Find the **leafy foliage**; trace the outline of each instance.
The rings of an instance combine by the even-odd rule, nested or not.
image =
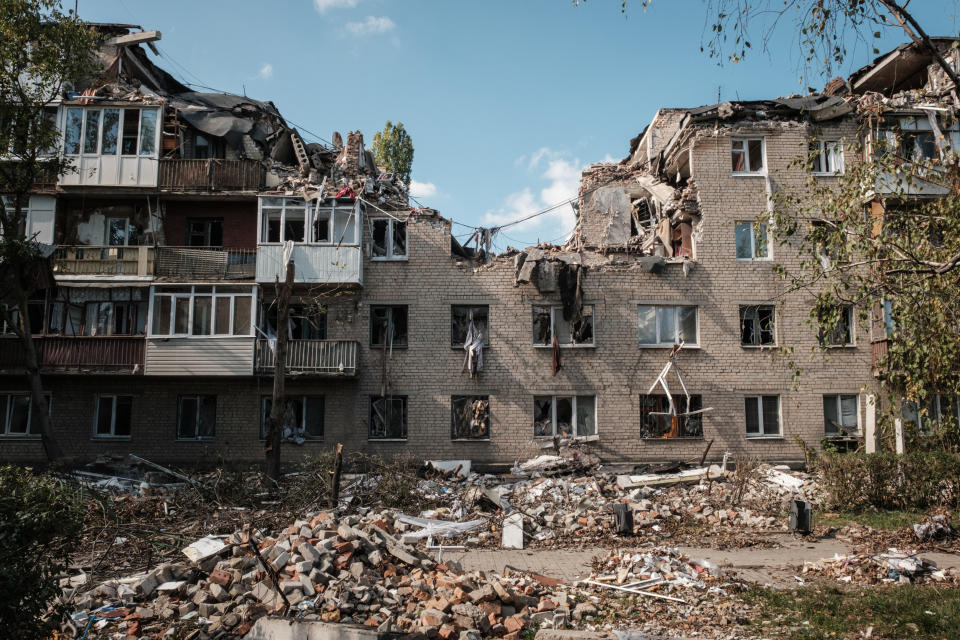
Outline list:
[[[51,615],[47,615],[48,606],[60,593],[58,574],[66,568],[73,543],[78,539],[83,516],[82,500],[75,491],[46,476],[37,476],[28,470],[11,466],[0,467],[0,617],[5,637],[29,640],[49,637],[49,628],[57,623],[64,612],[58,607],[54,607]]]
[[[373,140],[373,150],[376,163],[385,167],[388,171],[399,177],[408,188],[410,184],[414,149],[412,140],[406,131],[402,123],[392,124],[391,121],[387,121],[382,131],[376,133]]]

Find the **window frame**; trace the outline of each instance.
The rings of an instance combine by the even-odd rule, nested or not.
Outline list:
[[[778,345],[776,305],[766,304],[742,304],[738,306],[739,311],[740,333],[740,346],[744,348],[755,349],[773,348]],[[770,311],[772,324],[770,331],[772,335],[772,342],[763,343],[761,339],[761,324],[759,313],[761,309],[766,309]],[[744,342],[743,337],[744,334],[745,312],[749,314],[750,310],[754,312],[756,327],[754,331],[757,341],[754,343],[748,343]]]
[[[409,348],[410,337],[409,324],[409,305],[405,304],[371,304],[369,310],[369,347],[372,349],[405,349]],[[406,315],[406,336],[403,343],[396,343],[392,341],[392,331],[386,344],[375,341],[374,330],[374,311],[385,308],[388,312],[387,323],[388,328],[394,326],[393,319],[394,309],[403,308]]]
[[[748,439],[783,439],[783,427],[782,398],[780,394],[762,394],[744,395],[744,413],[745,437]],[[766,426],[764,422],[763,398],[776,398],[777,404],[777,433],[766,433]],[[751,433],[746,429],[749,427],[747,405],[751,401],[755,401],[756,406],[759,431],[756,433]]]
[[[94,395],[95,407],[93,418],[93,432],[92,439],[119,440],[128,440],[132,439],[133,427],[133,394],[99,393]],[[118,402],[121,398],[130,400],[130,423],[128,426],[130,433],[126,434],[117,434],[116,424],[117,416]],[[98,430],[100,419],[101,398],[112,398],[111,407],[110,433],[100,433]]]
[[[406,221],[380,217],[378,218],[370,218],[371,242],[371,261],[409,261],[409,227]],[[386,237],[386,254],[379,256],[373,254],[374,246],[374,229],[377,222],[386,222],[387,226]],[[404,243],[405,253],[395,255],[393,251],[393,239],[395,231],[395,227],[398,223],[403,225]]]
[[[563,399],[571,399],[571,416],[572,428],[571,439],[590,438],[599,438],[600,432],[597,419],[598,403],[596,394],[574,393],[573,394],[543,395],[533,395],[533,436],[535,440],[562,437],[557,431],[557,401]],[[578,411],[578,402],[580,398],[589,398],[593,400],[593,412],[594,432],[586,435],[580,435],[577,421]],[[551,398],[551,433],[547,434],[537,435],[536,411],[538,399]]]
[[[821,170],[816,170],[816,165],[811,166],[810,173],[815,176],[827,177],[832,176],[842,176],[845,172],[845,164],[843,144],[843,139],[832,139],[814,140],[810,142],[810,153],[814,158],[814,162],[819,164]],[[836,167],[832,170],[824,169],[828,166],[831,156],[836,160]]]
[[[484,337],[483,347],[486,348],[490,346],[490,304],[450,304],[450,341],[451,349],[463,350],[465,339],[458,341],[454,339],[454,310],[458,308],[467,309],[468,313],[467,317],[469,323],[469,315],[472,310],[483,309],[486,311],[486,321],[482,330]]]
[[[300,423],[304,434],[303,439],[308,442],[325,442],[326,412],[326,398],[324,394],[307,394],[288,394],[284,397],[285,403],[297,399],[300,403]],[[320,436],[309,435],[306,430],[307,420],[307,400],[320,400]],[[260,422],[259,441],[265,442],[269,434],[269,413],[266,409],[267,402],[272,402],[272,395],[261,394],[259,407],[260,411]]]
[[[767,175],[767,161],[765,140],[765,136],[731,136],[730,141],[731,176],[763,176]],[[759,169],[755,170],[750,170],[751,163],[750,161],[749,142],[759,140],[761,144],[760,155],[761,153],[761,165]],[[739,152],[743,153],[745,170],[738,171],[733,169],[733,155],[735,151],[734,146],[735,143],[741,143],[743,146]]]
[[[861,414],[860,393],[832,393],[830,394],[823,394],[822,398],[823,402],[823,408],[824,438],[835,438],[858,437],[863,433],[863,428]],[[835,399],[835,408],[837,417],[842,419],[842,399],[845,397],[853,397],[856,403],[856,432],[850,435],[845,434],[842,429],[838,429],[832,432],[828,432],[826,428],[827,422],[827,417],[825,407],[827,399]]]
[[[770,238],[770,221],[763,223],[764,231],[766,255],[762,256],[758,255],[758,237],[756,231],[757,220],[737,220],[734,222],[735,242],[735,257],[738,262],[768,262],[774,259],[773,252],[773,248]],[[750,249],[750,257],[741,257],[738,253],[739,246],[736,240],[738,232],[742,225],[749,225]]]
[[[820,347],[826,349],[849,348],[857,346],[856,325],[856,316],[853,305],[842,305],[846,315],[847,327],[847,332],[849,335],[849,342],[826,342],[827,338],[832,339],[832,336],[828,336],[823,326],[819,327],[818,343]],[[834,332],[840,327],[834,327]]]
[[[256,285],[250,285],[250,291],[240,291],[240,287],[247,286],[234,284],[222,285],[154,285],[150,287],[148,314],[147,338],[188,338],[192,339],[243,338],[255,337],[257,290]],[[211,297],[210,319],[211,334],[193,334],[194,311],[197,297]],[[236,298],[250,298],[250,319],[247,333],[235,333]],[[155,320],[155,308],[161,298],[170,298],[169,334],[156,333]],[[216,333],[216,305],[219,298],[230,298],[229,333]],[[189,299],[189,310],[187,320],[187,333],[176,333],[176,300]],[[190,287],[190,292],[165,291],[165,289],[182,289]],[[210,291],[196,291],[197,287],[209,287]],[[221,291],[217,291],[217,286],[221,287]]]
[[[681,432],[688,431],[688,422],[692,419],[699,422],[699,435],[680,435],[674,438],[670,438],[665,435],[647,435],[644,422],[651,418],[658,421],[661,416],[651,416],[651,413],[661,413],[650,411],[645,405],[646,399],[654,399],[661,406],[657,407],[665,412],[669,407],[669,402],[665,393],[654,393],[646,394],[642,393],[638,395],[639,411],[639,427],[641,440],[673,440],[693,441],[704,439],[703,418],[703,396],[699,393],[691,393],[689,404],[685,395],[674,395],[673,399],[678,413],[701,410],[701,413],[685,417],[683,423],[680,427]],[[678,403],[683,403],[682,408]]]
[[[216,434],[217,400],[217,395],[213,394],[180,394],[178,397],[177,430],[176,438],[178,441],[201,442],[209,442],[215,440]],[[196,402],[195,414],[195,435],[191,436],[187,436],[182,434],[183,422],[183,401],[190,398]],[[212,399],[213,405],[213,424],[210,430],[210,435],[201,435],[199,430],[201,416],[203,412],[202,405],[203,401]]]
[[[360,221],[362,217],[359,199],[350,207],[324,204],[320,199],[314,204],[299,197],[272,195],[260,195],[258,199],[258,228],[257,241],[258,245],[281,246],[286,242],[286,217],[288,211],[295,212],[298,216],[302,213],[304,224],[303,241],[293,240],[296,245],[335,247],[361,247],[362,233]],[[353,242],[341,241],[336,236],[338,215],[345,216],[349,224],[353,224]],[[314,223],[320,219],[321,210],[330,214],[326,220],[329,239],[325,241],[316,241],[315,236]],[[269,241],[269,222],[271,215],[275,215],[279,209],[280,215],[280,232],[279,241]],[[345,209],[351,209],[350,214],[346,213]]]
[[[700,348],[699,331],[699,305],[691,304],[637,303],[636,308],[638,348],[671,348],[676,344],[680,344],[680,327],[678,310],[682,308],[694,308],[694,315],[696,338],[696,342],[683,342],[683,348]],[[658,343],[648,343],[640,342],[641,337],[640,328],[640,310],[645,307],[655,308],[655,326]],[[662,341],[660,334],[661,327],[660,312],[665,309],[672,309],[674,314],[674,339],[668,342]]]
[[[556,333],[557,323],[557,313],[559,313],[561,321],[566,322],[562,318],[563,306],[552,304],[533,304],[531,311],[531,345],[535,348],[547,349],[552,348],[552,338]],[[583,309],[589,309],[589,316],[591,320],[591,342],[573,342],[572,324],[570,324],[571,329],[570,342],[560,342],[558,335],[558,347],[563,348],[596,348],[596,307],[595,303],[583,304]],[[550,308],[550,341],[546,343],[536,343],[535,325],[538,308]]]
[[[159,159],[159,138],[162,127],[162,120],[159,107],[101,104],[90,106],[72,104],[64,105],[59,152],[63,157],[109,157]],[[123,153],[124,123],[127,111],[137,111],[136,150],[132,153]],[[104,153],[104,126],[108,110],[118,111],[116,140],[114,141],[115,149],[113,153]],[[67,132],[71,110],[81,111],[80,124],[77,142],[77,150],[74,154],[67,151],[68,137]],[[148,153],[144,153],[143,124],[143,115],[144,111],[152,111],[155,115],[152,148]],[[88,135],[88,124],[92,112],[97,112],[96,137],[96,151],[85,151],[85,145]]]
[[[368,427],[367,440],[373,442],[407,442],[409,438],[409,396],[404,394],[389,394],[385,396],[375,395],[370,395],[368,402]],[[400,401],[401,405],[402,417],[402,435],[398,437],[396,436],[374,436],[372,433],[374,421],[374,402],[378,400]]]
[[[28,391],[0,391],[0,396],[5,404],[3,414],[0,418],[0,440],[38,440],[42,439],[42,434],[33,432],[33,412],[32,394]],[[18,397],[27,397],[27,430],[23,432],[10,432],[12,414],[14,410],[12,399]],[[45,391],[44,396],[47,401],[48,416],[52,417],[52,393]]]
[[[491,420],[490,398],[489,394],[456,394],[450,396],[450,438],[452,442],[487,442],[491,441]],[[486,435],[477,437],[465,436],[457,437],[455,429],[456,421],[456,411],[455,404],[459,401],[464,401],[470,404],[477,401],[483,401],[487,403],[486,420],[485,418]]]

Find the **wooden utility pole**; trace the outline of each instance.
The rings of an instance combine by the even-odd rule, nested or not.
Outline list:
[[[331,496],[329,502],[329,506],[334,509],[338,506],[341,482],[342,466],[342,459],[343,447],[342,443],[338,443],[336,448],[334,468],[331,473],[332,477],[331,488]]]
[[[277,295],[276,302],[278,306],[277,323],[277,342],[274,357],[274,375],[271,411],[268,421],[268,431],[265,449],[267,475],[276,482],[280,480],[281,468],[282,421],[286,406],[285,399],[285,382],[287,361],[289,302],[292,292],[295,273],[295,266],[292,258],[287,264],[284,285],[277,284]]]

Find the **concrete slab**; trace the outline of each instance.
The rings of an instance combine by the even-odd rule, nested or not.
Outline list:
[[[244,640],[387,640],[405,638],[408,634],[379,632],[374,628],[357,625],[352,625],[305,620],[292,620],[276,618],[260,618],[246,635]]]

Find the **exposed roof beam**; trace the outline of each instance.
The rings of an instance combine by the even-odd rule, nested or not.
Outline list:
[[[122,46],[153,42],[161,40],[161,33],[156,30],[149,30],[110,38],[105,41],[105,45]]]

